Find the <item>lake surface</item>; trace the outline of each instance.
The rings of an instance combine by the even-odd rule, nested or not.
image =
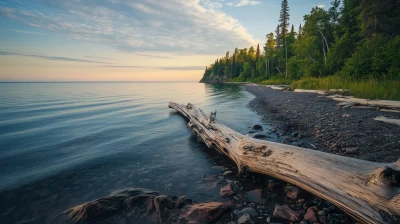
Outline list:
[[[261,123],[260,118],[246,106],[253,96],[237,85],[220,85],[193,83],[0,83],[0,217],[1,223],[45,223],[46,219],[72,206],[109,195],[112,191],[129,187],[136,187],[152,189],[168,195],[185,195],[199,202],[206,201],[220,200],[219,188],[209,188],[201,184],[202,176],[210,172],[213,166],[222,165],[221,159],[213,150],[209,150],[192,135],[184,118],[167,106],[170,101],[185,104],[190,102],[199,107],[207,114],[217,108],[217,120],[242,133],[248,133],[250,126]]]

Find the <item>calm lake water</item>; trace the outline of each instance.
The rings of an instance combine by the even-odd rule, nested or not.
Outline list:
[[[186,126],[187,122],[183,117],[167,107],[169,101],[185,104],[191,102],[208,113],[217,108],[217,120],[242,133],[247,133],[252,125],[261,123],[260,118],[245,105],[254,97],[238,85],[218,85],[194,83],[0,83],[0,217],[1,223],[45,223],[47,218],[74,205],[108,195],[114,190],[130,187],[148,188],[165,194],[181,196],[185,195],[197,201],[205,201],[220,200],[219,188],[211,189],[201,184],[202,176],[210,172],[213,166],[221,165],[221,159],[213,151],[208,149],[194,137]]]

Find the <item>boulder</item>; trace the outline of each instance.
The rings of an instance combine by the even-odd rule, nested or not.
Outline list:
[[[300,215],[298,212],[294,211],[288,207],[284,206],[276,206],[273,213],[273,216],[288,220],[294,222],[300,221],[301,220]]]

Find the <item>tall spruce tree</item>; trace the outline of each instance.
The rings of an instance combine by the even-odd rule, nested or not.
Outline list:
[[[256,60],[257,62],[260,58],[261,52],[260,51],[260,47],[258,43],[256,53]]]
[[[283,0],[281,5],[280,20],[279,19],[280,25],[279,23],[280,31],[280,38],[282,41],[284,47],[286,45],[285,40],[286,36],[287,38],[288,33],[289,19],[290,19],[288,2],[287,0]]]

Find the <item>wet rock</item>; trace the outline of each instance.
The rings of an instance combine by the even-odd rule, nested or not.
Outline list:
[[[287,197],[291,199],[297,199],[298,196],[300,192],[299,188],[298,188],[294,186],[286,186],[285,188],[284,186],[284,191]]]
[[[215,221],[230,208],[224,204],[219,202],[211,202],[209,203],[197,204],[189,206],[187,211],[183,214],[180,221],[184,220],[189,223],[210,223]]]
[[[318,216],[326,216],[327,214],[328,213],[324,210],[322,210],[318,212]]]
[[[246,214],[242,216],[238,219],[238,224],[250,224],[254,223],[249,214]]]
[[[298,132],[293,132],[292,135],[292,137],[296,138],[297,137],[298,137],[300,133]]]
[[[252,217],[257,217],[259,214],[257,210],[251,207],[246,207],[248,208],[245,208],[238,212],[238,217],[240,217],[246,214],[248,214]]]
[[[246,192],[244,196],[245,200],[252,202],[259,203],[263,201],[262,196],[262,191],[261,189],[257,189],[255,190],[251,190],[253,191]]]
[[[228,176],[233,174],[233,172],[231,171],[227,171],[223,173],[223,176]]]
[[[295,222],[301,220],[300,215],[298,212],[294,211],[288,207],[284,206],[276,206],[273,213],[273,216],[289,220]]]
[[[262,130],[263,129],[261,125],[253,125],[251,128],[255,130]]]
[[[267,135],[260,133],[254,133],[256,134],[252,134],[251,137],[253,138],[260,139],[267,138]]]
[[[223,197],[230,196],[234,194],[235,194],[235,193],[232,188],[232,185],[230,184],[227,185],[221,188],[220,193],[221,196]]]
[[[320,221],[318,219],[317,210],[318,209],[314,206],[309,208],[308,209],[305,215],[304,216],[304,220],[312,223]]]

